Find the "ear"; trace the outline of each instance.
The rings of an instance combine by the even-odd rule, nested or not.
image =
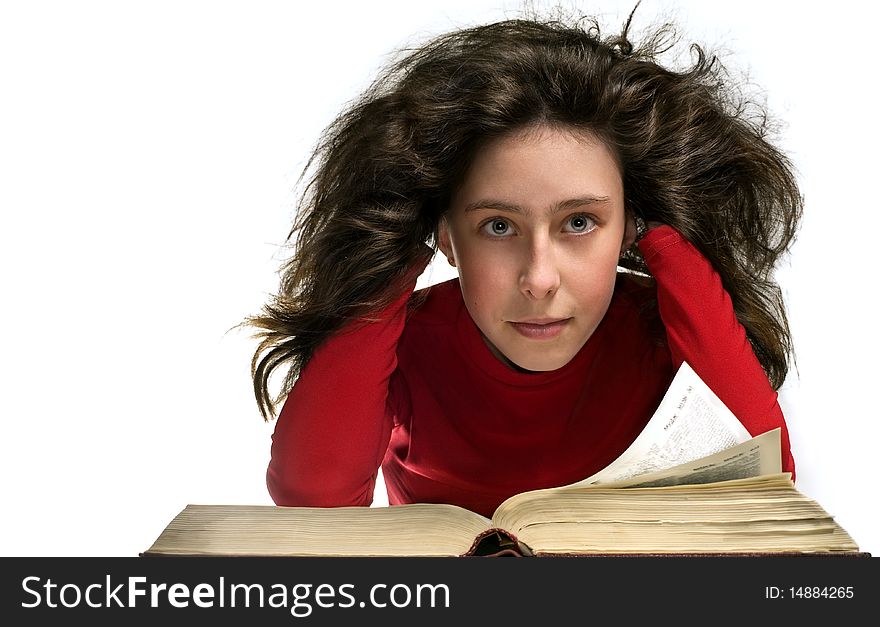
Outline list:
[[[451,266],[456,267],[453,251],[449,234],[447,221],[445,217],[442,217],[439,223],[438,234],[438,247],[447,258],[448,261]]]
[[[622,256],[635,243],[638,232],[632,212],[630,210],[626,210],[625,215],[625,230],[620,252]]]

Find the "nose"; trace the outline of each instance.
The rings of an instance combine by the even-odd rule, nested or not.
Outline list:
[[[546,238],[536,238],[532,245],[519,277],[519,287],[521,291],[527,298],[537,300],[547,298],[558,291],[561,279],[556,257],[550,241]]]

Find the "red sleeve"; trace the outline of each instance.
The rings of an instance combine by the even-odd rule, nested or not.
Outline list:
[[[272,438],[271,457],[267,472],[267,488],[276,505],[330,507],[371,504],[376,477],[390,439],[392,420],[386,409],[390,378],[397,365],[396,348],[404,327],[407,302],[426,263],[414,269],[406,276],[400,295],[377,316],[377,320],[357,328],[351,323],[329,338],[317,348],[290,391],[278,418]]]
[[[781,426],[782,472],[795,472],[788,431],[777,397],[735,314],[730,297],[723,285],[720,277],[706,258],[676,230],[664,224],[650,230],[638,244],[649,270],[656,279],[659,311],[665,326],[674,369],[686,360],[753,436]]]

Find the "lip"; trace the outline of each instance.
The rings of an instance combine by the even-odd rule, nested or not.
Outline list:
[[[509,322],[515,330],[525,337],[531,339],[551,339],[557,337],[564,329],[571,318],[562,319],[544,318],[519,321],[513,321]]]

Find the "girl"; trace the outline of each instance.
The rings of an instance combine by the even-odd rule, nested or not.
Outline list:
[[[307,167],[316,165],[291,234],[296,253],[283,267],[281,289],[260,315],[249,319],[262,339],[252,361],[255,394],[267,421],[284,398],[274,433],[266,484],[278,505],[319,506],[370,505],[380,465],[391,503],[449,502],[489,516],[503,499],[522,491],[572,483],[598,471],[625,450],[649,420],[682,361],[687,361],[753,435],[781,426],[783,471],[795,472],[788,435],[776,392],[785,379],[792,350],[787,319],[772,269],[791,244],[801,215],[801,199],[787,159],[765,140],[765,124],[750,120],[724,89],[721,66],[695,45],[696,62],[684,73],[666,69],[656,61],[670,32],[664,27],[638,49],[627,39],[632,14],[618,37],[603,37],[596,23],[512,19],[444,34],[392,64],[360,99],[330,125]],[[438,249],[458,271],[458,278],[414,292],[416,280]],[[270,374],[287,369],[279,397],[268,394]]]

